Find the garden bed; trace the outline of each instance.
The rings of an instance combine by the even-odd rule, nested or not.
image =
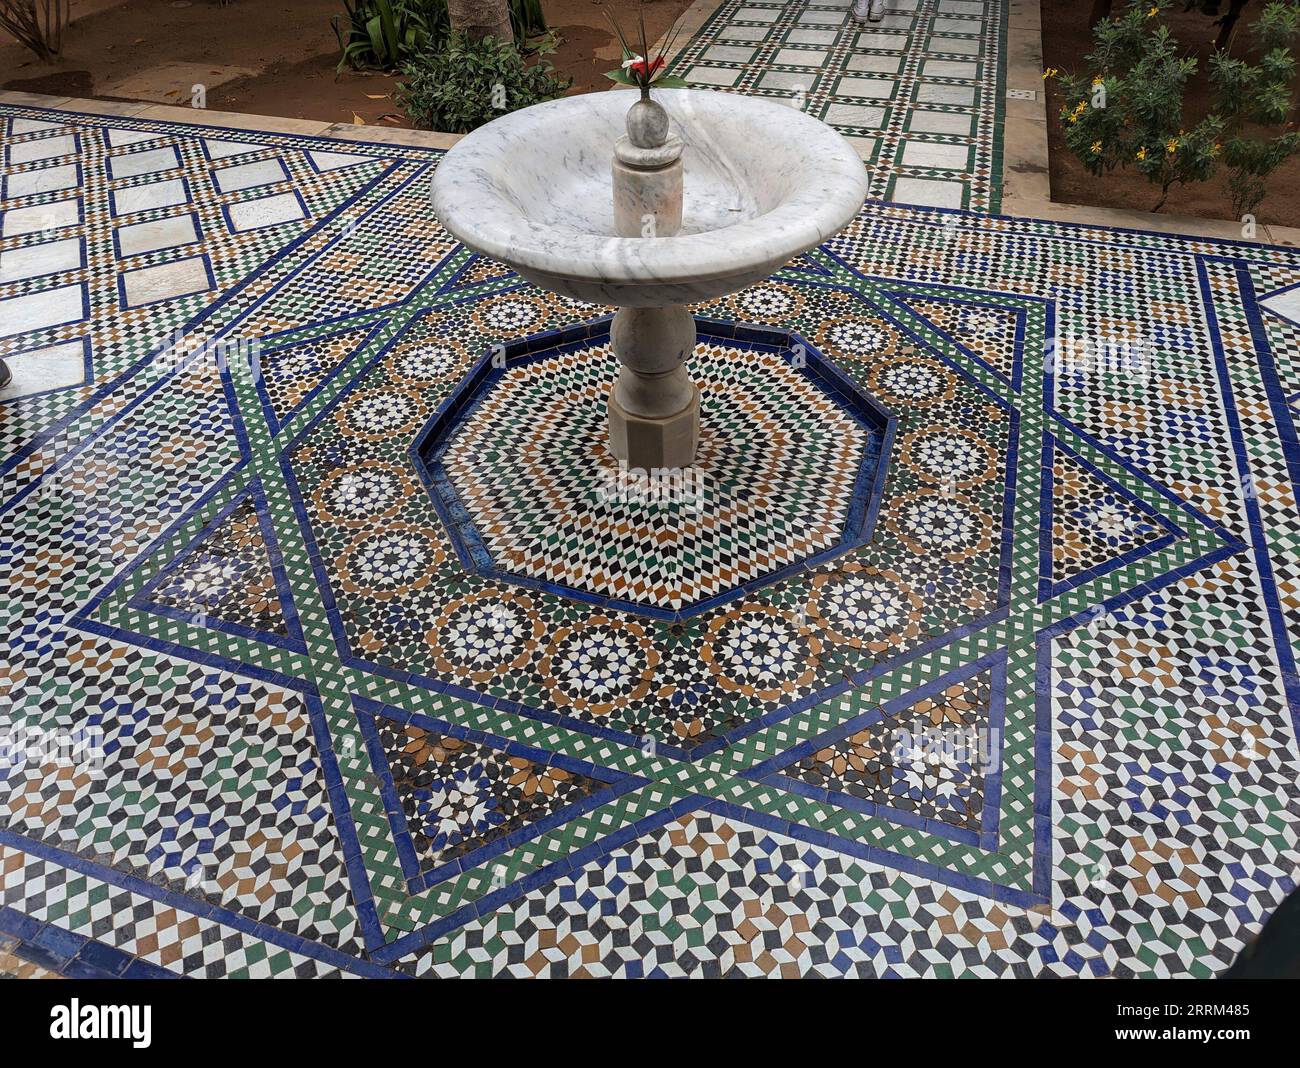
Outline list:
[[[206,105],[212,109],[327,121],[409,126],[390,96],[398,76],[380,73],[334,72],[340,53],[329,19],[344,11],[342,0],[237,0],[224,6],[215,0],[85,0],[73,4],[73,21],[66,34],[62,61],[45,65],[18,44],[0,38],[1,88],[57,95],[189,105],[189,86],[197,81],[208,85]],[[561,75],[574,79],[573,92],[604,90],[610,85],[603,72],[617,66],[617,45],[603,11],[631,24],[638,0],[542,0],[548,23],[562,38],[558,51],[549,58]],[[646,0],[647,29],[656,39],[689,4],[689,0]]]
[[[1058,115],[1064,101],[1057,82],[1049,79],[1047,86],[1047,118],[1052,198],[1055,202],[1128,209],[1149,209],[1159,200],[1159,189],[1133,170],[1117,170],[1100,178],[1093,176],[1067,148]],[[1094,49],[1088,18],[1090,5],[1073,0],[1041,0],[1044,65],[1064,71],[1084,71],[1084,57]],[[1185,117],[1189,126],[1206,113],[1210,107],[1207,65],[1216,31],[1211,18],[1177,8],[1165,17],[1175,37],[1199,58],[1198,73],[1189,83],[1185,97]],[[1161,213],[1224,219],[1235,217],[1225,175],[1220,173],[1209,181],[1172,189]],[[1269,179],[1268,192],[1257,214],[1260,223],[1300,227],[1300,156],[1286,161]],[[1236,35],[1243,42],[1245,26],[1256,14],[1256,4],[1249,5]],[[1121,0],[1115,2],[1117,13],[1122,7]],[[1244,46],[1237,44],[1234,55]]]

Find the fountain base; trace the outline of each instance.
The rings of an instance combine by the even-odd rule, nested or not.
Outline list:
[[[690,467],[695,458],[699,437],[699,389],[691,383],[692,397],[683,410],[673,415],[657,418],[636,415],[625,410],[617,401],[616,390],[612,388],[608,403],[609,448],[613,455],[626,463],[629,468],[646,472],[680,470]]]

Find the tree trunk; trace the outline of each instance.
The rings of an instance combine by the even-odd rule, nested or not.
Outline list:
[[[1215,43],[1216,49],[1229,51],[1237,21],[1250,0],[1231,0],[1228,12],[1219,20],[1220,32]]]
[[[1089,20],[1090,27],[1094,27],[1102,20],[1110,17],[1112,9],[1112,0],[1093,0]]]
[[[470,40],[491,36],[499,41],[513,44],[513,33],[507,0],[448,0],[448,15],[451,29],[465,34]]]

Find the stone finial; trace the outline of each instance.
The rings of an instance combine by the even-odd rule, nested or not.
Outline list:
[[[665,109],[647,94],[631,106],[626,115],[625,123],[627,136],[632,145],[644,149],[651,149],[663,146],[667,142],[669,126],[669,117]]]

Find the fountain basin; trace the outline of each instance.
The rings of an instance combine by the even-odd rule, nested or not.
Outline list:
[[[432,181],[433,209],[444,228],[469,248],[503,262],[540,287],[584,301],[623,307],[663,307],[705,300],[738,290],[772,273],[795,256],[825,241],[853,218],[867,194],[867,172],[852,146],[831,127],[780,102],[711,91],[667,88],[651,94],[669,113],[673,133],[682,140],[683,204],[681,231],[665,238],[619,237],[615,229],[610,150],[622,134],[632,93],[606,92],[564,98],[512,112],[466,135],[439,163]]]

